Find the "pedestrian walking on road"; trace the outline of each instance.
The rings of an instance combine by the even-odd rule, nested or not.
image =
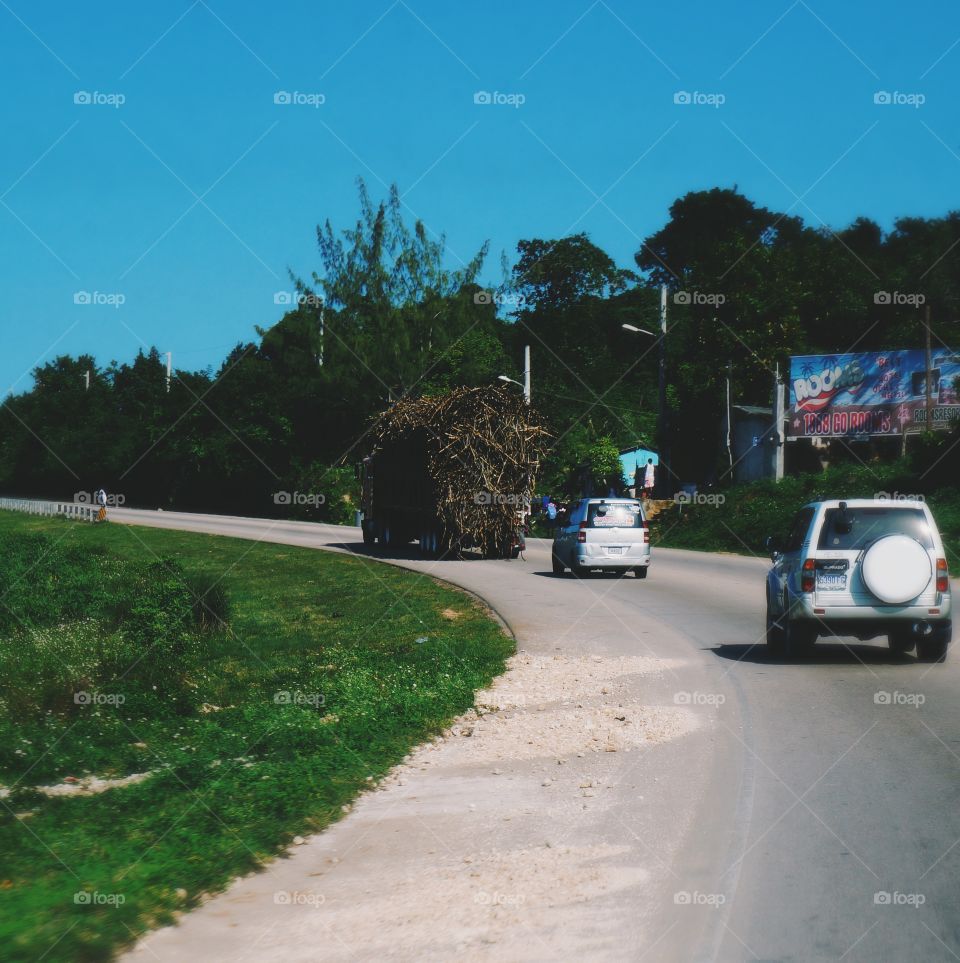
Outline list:
[[[644,471],[643,488],[644,495],[648,498],[652,497],[655,485],[655,467],[652,458],[648,458],[647,464]]]

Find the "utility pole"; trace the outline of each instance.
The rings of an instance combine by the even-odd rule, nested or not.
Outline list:
[[[172,371],[172,352],[166,352],[167,363],[166,368],[166,392],[169,393],[171,385]]]
[[[672,472],[670,453],[669,434],[670,428],[667,398],[666,349],[667,323],[667,303],[668,287],[662,283],[660,290],[659,320],[660,324],[658,384],[658,449],[659,463],[655,487],[661,497],[669,496]]]
[[[530,345],[526,345],[524,349],[524,379],[523,388],[525,401],[527,405],[531,405],[531,360]]]
[[[89,391],[90,386],[91,374],[90,370],[88,369],[84,372],[85,390]]]
[[[931,398],[932,394],[932,366],[930,308],[929,300],[925,306],[925,364],[926,368],[925,383],[925,431],[933,431]]]
[[[774,407],[775,431],[773,441],[776,446],[775,453],[775,481],[780,482],[784,476],[784,461],[785,451],[784,424],[785,402],[784,396],[785,386],[781,380],[779,362],[777,362],[775,373],[774,388]]]
[[[733,474],[734,462],[732,444],[732,419],[731,386],[732,362],[728,361],[726,367],[726,446],[728,454],[729,467],[728,470],[729,481],[733,482]]]
[[[321,301],[319,319],[319,353],[318,362],[320,367],[322,367],[324,363],[324,337],[325,333],[324,326],[324,306]]]

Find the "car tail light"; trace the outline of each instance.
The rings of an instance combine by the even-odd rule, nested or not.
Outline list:
[[[577,539],[578,543],[582,544],[586,542],[586,532],[587,524],[586,520],[579,522],[579,529]]]
[[[805,593],[813,593],[815,584],[815,559],[806,559],[803,564],[802,568],[801,591]]]
[[[643,531],[644,529],[643,538],[643,543],[649,545],[650,541],[649,522],[645,519],[642,521]]]
[[[938,592],[945,592],[949,591],[949,580],[947,562],[943,557],[936,560],[936,588]]]

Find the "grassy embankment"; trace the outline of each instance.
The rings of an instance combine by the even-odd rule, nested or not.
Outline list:
[[[765,481],[728,488],[720,492],[724,497],[722,504],[679,505],[659,514],[652,523],[654,545],[701,550],[766,555],[765,538],[772,534],[784,534],[794,513],[807,502],[827,498],[875,497],[883,492],[891,497],[922,495],[930,506],[945,541],[951,570],[960,573],[960,492],[955,488],[925,489],[923,481],[903,464],[892,465],[842,466],[822,473],[787,477],[780,483]]]
[[[97,960],[267,860],[296,834],[319,830],[339,816],[343,806],[417,744],[472,704],[473,693],[502,669],[513,643],[473,599],[423,576],[357,558],[227,538],[116,525],[90,525],[0,512],[0,787],[0,944],[4,960]],[[90,795],[52,798],[37,789],[86,777],[120,778],[135,773],[151,773],[143,782]]]

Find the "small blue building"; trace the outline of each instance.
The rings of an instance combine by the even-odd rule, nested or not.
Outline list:
[[[641,484],[642,482],[642,474],[649,459],[652,459],[655,467],[659,467],[659,457],[658,453],[640,446],[620,450],[620,459],[627,488],[635,488],[635,475],[639,465],[641,473]]]

